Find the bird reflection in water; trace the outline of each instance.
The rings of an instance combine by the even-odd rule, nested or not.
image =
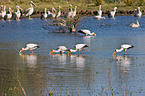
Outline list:
[[[53,59],[53,60],[57,61],[58,59],[59,63],[60,64],[67,64],[67,55],[65,54],[51,54],[51,56]]]
[[[76,66],[78,70],[83,70],[85,66],[85,58],[81,55],[80,55],[73,54],[69,55],[71,65],[72,64],[77,64],[74,66]]]
[[[35,54],[21,54],[20,57],[21,55],[21,59],[24,64],[27,64],[27,67],[32,68],[36,68],[37,60],[37,55]]]
[[[68,54],[54,54],[50,56],[52,57],[54,61],[58,61],[60,65],[61,63],[62,65],[66,64],[70,64],[71,67],[75,67],[79,70],[83,70],[83,69],[85,66],[85,59],[82,55],[74,54],[66,55]]]
[[[133,58],[129,57],[125,56],[127,55],[121,56],[113,55],[114,59],[115,57],[116,63],[117,65],[121,64],[121,68],[122,72],[126,72],[127,70],[131,70],[129,68],[131,64],[131,59]]]

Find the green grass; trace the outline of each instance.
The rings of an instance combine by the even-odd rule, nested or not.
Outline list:
[[[78,11],[83,10],[91,10],[93,11],[98,10],[99,6],[96,6],[94,2],[92,1],[88,3],[87,3],[82,0],[80,0],[73,2],[75,0],[71,0],[65,1],[67,0],[63,1],[65,0],[59,0],[59,3],[58,1],[54,2],[51,1],[53,0],[33,0],[34,2],[37,6],[38,7],[34,7],[36,11],[44,10],[44,8],[48,8],[50,11],[52,7],[56,8],[57,11],[59,5],[60,6],[64,9],[61,10],[65,11],[69,11],[68,10],[70,4],[74,6],[78,6],[77,9]],[[0,1],[0,4],[3,5],[8,6],[6,7],[7,11],[9,6],[10,7],[14,10],[16,10],[16,5],[18,5],[23,9],[25,10],[30,7],[30,6],[29,2],[31,1],[23,0],[8,0],[4,1]],[[129,6],[124,3],[107,3],[103,2],[102,6],[102,10],[104,11],[109,10],[113,10],[113,9],[115,6],[118,7],[118,10],[133,10],[138,7],[138,6],[132,5],[134,6]],[[142,8],[140,9],[145,9],[145,4],[144,6],[140,6]],[[16,4],[15,1],[18,1]],[[41,1],[45,1],[46,2],[41,2]]]

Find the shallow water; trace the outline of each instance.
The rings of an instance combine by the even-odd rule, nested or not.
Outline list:
[[[84,37],[80,34],[62,33],[56,33],[51,31],[56,30],[46,24],[52,20],[42,20],[38,18],[34,18],[30,20],[24,18],[19,21],[14,20],[10,21],[0,21],[0,64],[0,82],[0,93],[2,96],[7,95],[24,95],[25,93],[29,96],[47,96],[52,93],[55,96],[64,96],[68,95],[73,96],[112,96],[112,94],[115,96],[145,96],[145,44],[145,15],[140,18],[136,18],[132,16],[118,16],[114,19],[110,19],[100,20],[95,19],[91,16],[92,17],[82,17],[78,25],[77,29],[88,29],[97,34],[97,37]],[[69,48],[73,48],[77,43],[85,43],[90,46],[84,50],[83,49],[84,54],[80,55],[76,53],[69,56],[65,54],[59,54],[49,55],[49,53],[52,49],[56,49],[58,45],[63,45]],[[36,43],[41,47],[33,51],[35,53],[30,55],[28,51],[24,52],[22,56],[18,54],[21,48],[26,46],[24,45],[30,42]],[[124,43],[132,44],[136,47],[127,51],[126,57],[123,52],[119,53],[118,52],[116,56],[112,56],[112,54],[116,48],[120,48],[120,45]],[[136,22],[138,19],[140,23],[140,28],[132,28],[128,25],[132,22]]]

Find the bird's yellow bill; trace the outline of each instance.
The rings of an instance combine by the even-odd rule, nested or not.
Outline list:
[[[114,56],[116,54],[116,50],[113,54]]]
[[[70,54],[72,52],[70,51],[66,54]]]
[[[48,54],[53,54],[53,49],[52,51]]]
[[[20,54],[24,51],[21,49],[19,53]]]
[[[95,36],[96,36],[95,32],[94,35]]]

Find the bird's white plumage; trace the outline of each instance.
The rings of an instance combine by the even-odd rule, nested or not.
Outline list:
[[[110,18],[114,18],[116,11],[117,7],[114,7],[114,11],[109,12],[108,17]]]
[[[26,50],[33,50],[37,48],[38,46],[39,45],[32,43],[26,44],[26,47],[23,49]]]
[[[74,11],[72,13],[72,18],[76,16],[76,10],[77,6],[75,6]]]
[[[16,18],[17,19],[19,19],[21,15],[20,8],[21,10],[23,9],[19,6],[16,6],[17,10],[17,12],[15,12]]]
[[[57,18],[61,16],[61,7],[59,5],[58,9],[59,7],[59,11],[56,17]]]
[[[33,43],[28,43],[30,44],[26,44],[25,48],[22,48],[19,53],[19,54],[23,53],[21,52],[24,51],[28,50],[32,51],[32,53],[34,52],[31,50],[33,50],[39,47],[38,45]]]
[[[106,18],[99,15],[95,16],[94,17],[94,18],[99,19],[106,19]]]
[[[11,19],[12,17],[12,10],[9,6],[9,14],[4,15],[6,16],[6,19]]]
[[[130,27],[136,28],[140,27],[140,25],[137,19],[136,23],[132,23],[131,22]]]
[[[3,9],[1,14],[2,18],[4,18],[6,14],[6,9],[5,11],[6,7],[7,6],[3,6],[3,8],[1,9]]]
[[[126,51],[129,49],[135,47],[133,46],[128,44],[124,44],[120,46],[122,47],[120,49],[116,49],[114,53],[112,54],[116,54],[116,52],[120,52],[124,50],[126,55]]]
[[[46,11],[47,11],[47,7],[46,9],[45,7],[44,14],[42,14],[41,19],[46,19],[48,15]]]
[[[101,6],[100,4],[98,12],[98,16],[102,16],[102,13]]]
[[[53,50],[48,54],[50,54],[56,53],[61,52],[59,53],[67,51],[69,49],[65,46],[59,46],[58,45],[57,50]]]
[[[36,8],[37,6],[33,3],[33,1],[30,1],[30,5],[31,7],[25,10],[29,12],[25,16],[29,16],[30,17],[30,15],[32,15],[32,13],[34,12],[34,8],[33,8],[33,5],[34,5]],[[33,4],[33,5],[32,4]]]
[[[81,50],[85,48],[85,47],[89,47],[85,44],[76,44],[75,47],[75,49],[69,49],[68,55],[69,54],[72,52],[76,52],[79,51],[79,53],[82,52],[83,53]]]
[[[80,50],[84,48],[84,47],[88,45],[84,44],[76,44],[75,46],[76,50]]]
[[[68,18],[72,17],[73,13],[73,9],[72,11],[73,6],[71,5],[70,4],[69,9],[71,11],[68,12],[67,17]]]
[[[139,6],[136,10],[135,8],[134,17],[141,17],[142,15],[142,11],[141,13],[140,8]]]
[[[86,29],[82,29],[77,32],[79,32],[85,34],[87,36],[96,36],[96,35],[93,31],[91,34],[91,31]]]

